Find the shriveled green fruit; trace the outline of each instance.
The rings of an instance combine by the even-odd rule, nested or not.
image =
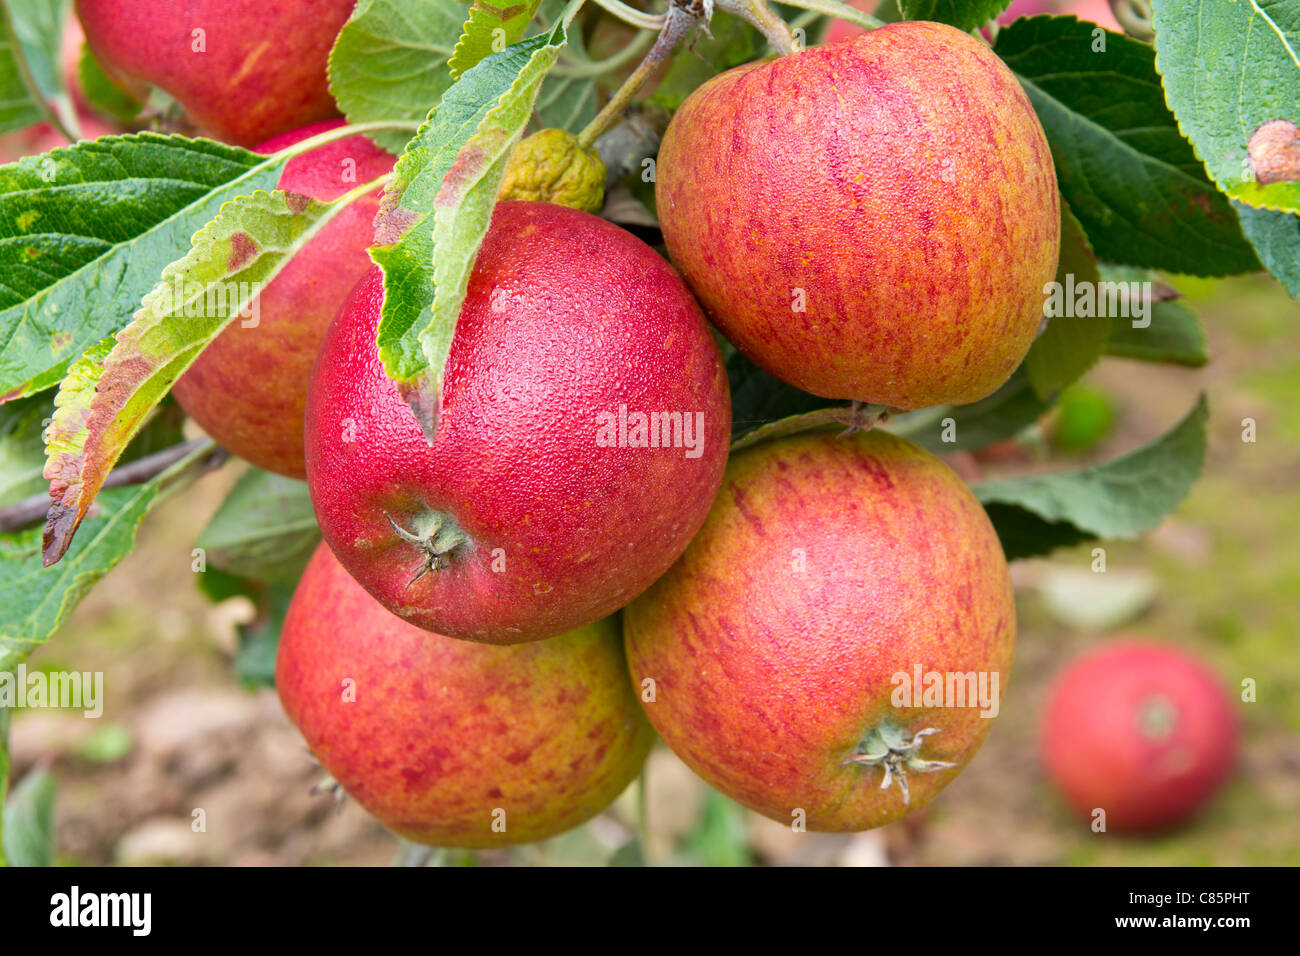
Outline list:
[[[353,10],[355,0],[192,0],[164,3],[157,0],[76,0],[76,8],[92,53],[111,78],[128,85],[141,81],[162,88],[179,102],[203,134],[247,147],[305,124],[339,115],[328,87],[327,60],[335,38]]]
[[[311,370],[326,329],[358,280],[373,266],[366,252],[374,237],[372,222],[380,204],[378,191],[344,208],[259,294],[249,317],[237,317],[199,356],[172,389],[185,411],[225,448],[257,466],[289,477],[305,478],[303,419]],[[360,135],[330,142],[287,162],[277,188],[328,202],[391,170],[396,158]],[[344,124],[340,120],[306,126],[259,145],[258,152],[273,153]]]
[[[321,764],[349,794],[389,829],[410,840],[437,846],[479,848],[537,841],[577,826],[606,808],[639,772],[654,738],[630,689],[616,625],[608,619],[541,643],[501,648],[457,640],[418,629],[386,611],[349,576],[325,545],[319,546],[300,582],[287,615],[278,653],[276,683],[282,704]]]
[[[764,370],[815,395],[906,408],[967,403],[987,396],[1008,378],[1027,351],[1041,323],[1044,285],[1054,277],[1059,251],[1059,207],[1053,163],[1042,128],[1014,75],[984,43],[941,23],[908,22],[885,26],[852,40],[730,70],[696,89],[673,118],[658,155],[656,193],[658,213],[670,255],[722,333]]]
[[[717,499],[703,527],[681,559],[623,614],[629,665],[647,714],[664,741],[703,779],[729,796],[776,821],[824,831],[854,831],[888,824],[933,798],[973,756],[990,729],[1012,664],[1016,610],[1001,545],[982,507],[956,474],[933,455],[898,437],[872,432],[846,435],[808,433],[760,444],[733,455]]]
[[[543,201],[595,213],[603,206],[606,168],[595,149],[584,148],[573,134],[561,129],[546,129],[526,138],[517,144],[510,158],[499,194],[499,200]]]

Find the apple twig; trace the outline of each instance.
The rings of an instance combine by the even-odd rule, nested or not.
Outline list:
[[[799,44],[790,26],[772,11],[765,0],[713,0],[712,5],[723,12],[743,19],[759,30],[779,54],[786,55],[799,51]]]
[[[1114,17],[1128,35],[1137,39],[1150,42],[1154,37],[1154,31],[1152,27],[1152,13],[1150,3],[1145,0],[1108,0]]]
[[[113,469],[104,481],[102,488],[107,489],[144,483],[163,473],[189,456],[195,455],[189,465],[201,462],[205,471],[223,465],[229,454],[208,438],[201,438],[177,444]],[[44,491],[0,508],[0,534],[15,531],[44,522],[50,503],[50,495]]]
[[[649,51],[600,112],[578,135],[578,144],[585,149],[591,147],[595,140],[616,123],[641,87],[677,46],[695,27],[702,18],[706,25],[713,9],[713,0],[671,0],[669,7],[663,17],[659,35]]]

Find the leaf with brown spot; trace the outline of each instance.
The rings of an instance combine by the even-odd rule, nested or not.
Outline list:
[[[194,236],[189,254],[168,266],[129,324],[115,338],[99,344],[78,361],[55,397],[56,410],[47,435],[46,479],[50,480],[51,501],[43,541],[43,560],[49,566],[64,556],[75,532],[108,473],[148,415],[209,342],[243,311],[265,285],[344,208],[376,187],[368,182],[332,203],[310,201],[304,205],[283,192],[256,192],[225,204],[216,218]]]
[[[1260,264],[1227,199],[1216,188],[1167,107],[1156,70],[1156,55],[1149,45],[1119,34],[1104,31],[1105,52],[1094,50],[1094,24],[1071,17],[1022,17],[998,32],[994,48],[1021,81],[1047,136],[1061,192],[1077,217],[1099,260],[1198,275],[1228,275],[1259,270]]]
[[[1300,213],[1300,141],[1295,124],[1300,124],[1300,6],[1291,0],[1154,0],[1152,5],[1156,60],[1168,104],[1217,187],[1231,198],[1258,209],[1291,214]],[[1247,234],[1259,249],[1258,234],[1268,231],[1272,242],[1287,230],[1288,220],[1267,224],[1268,217],[1253,216]],[[1267,266],[1279,256],[1276,248],[1262,248],[1259,253]],[[1291,248],[1289,259],[1300,260],[1300,247]],[[1290,270],[1271,268],[1285,282]]]

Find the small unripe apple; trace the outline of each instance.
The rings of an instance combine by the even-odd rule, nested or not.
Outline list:
[[[435,846],[485,848],[537,841],[577,826],[606,808],[638,773],[654,739],[629,683],[616,624],[607,619],[544,642],[514,647],[496,647],[455,640],[413,627],[383,609],[347,573],[323,544],[317,549],[295,592],[284,626],[277,657],[276,684],[285,711],[304,736],[314,755],[345,791],[388,828],[410,840]]]
[[[973,402],[995,391],[1021,362],[1042,322],[1044,285],[1055,276],[1059,246],[1059,203],[1053,163],[1043,130],[1016,78],[987,45],[957,30],[937,23],[907,22],[884,26],[854,39],[727,71],[696,89],[673,117],[658,156],[656,193],[659,218],[670,255],[721,332],[761,368],[789,383],[824,398],[856,400],[907,409]]]
[[[185,411],[227,450],[262,468],[295,478],[305,478],[303,419],[312,364],[326,329],[355,284],[373,266],[365,250],[373,241],[373,219],[379,207],[379,192],[356,201],[337,215],[264,289],[246,315],[237,316],[200,355],[172,389]],[[330,142],[288,161],[277,188],[324,201],[332,200],[391,170],[396,158],[361,135]],[[256,151],[270,154],[344,124],[341,120],[313,124],[265,142]]]
[[[900,438],[875,431],[844,435],[809,433],[763,443],[734,454],[708,520],[680,560],[623,613],[628,662],[647,715],[664,741],[702,778],[731,798],[781,823],[823,831],[857,831],[893,822],[933,798],[971,759],[991,728],[1012,664],[1016,620],[1011,584],[1002,548],[983,508],[954,472],[936,457]]]
[[[524,139],[516,145],[511,155],[499,192],[499,200],[544,201],[598,214],[603,205],[607,171],[596,149],[582,146],[575,135],[563,129],[544,129]]]
[[[726,464],[730,424],[729,390],[720,352],[702,314],[676,272],[646,245],[614,224],[577,210],[540,202],[500,202],[474,266],[447,363],[433,445],[380,362],[375,340],[385,293],[378,268],[363,278],[330,327],[314,367],[306,417],[307,470],[314,506],[324,537],[346,568],[386,607],[414,624],[446,635],[495,644],[543,639],[605,617],[632,600],[675,561],[705,518]]]
[[[1202,809],[1228,776],[1236,763],[1239,723],[1233,703],[1216,676],[1201,661],[1178,649],[1148,641],[1118,640],[1076,659],[1060,674],[1052,688],[1042,727],[1041,751],[1049,774],[1071,807],[1094,826],[1103,820],[1107,831],[1150,832],[1181,824]]]
[[[188,0],[184,3],[153,0],[76,0],[76,9],[94,57],[111,77],[126,84],[138,80],[162,88],[181,104],[204,135],[248,147],[305,124],[339,115],[328,88],[327,59],[336,36],[352,12],[355,0]]]

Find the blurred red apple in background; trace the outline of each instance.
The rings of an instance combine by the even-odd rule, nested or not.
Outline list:
[[[1042,755],[1050,776],[1068,802],[1079,813],[1088,817],[1104,810],[1106,830],[1153,831],[1181,823],[1202,808],[1232,770],[1237,750],[1238,720],[1232,699],[1208,667],[1182,650],[1144,641],[1120,640],[1081,656],[1066,667],[1052,687],[1042,727]]]

